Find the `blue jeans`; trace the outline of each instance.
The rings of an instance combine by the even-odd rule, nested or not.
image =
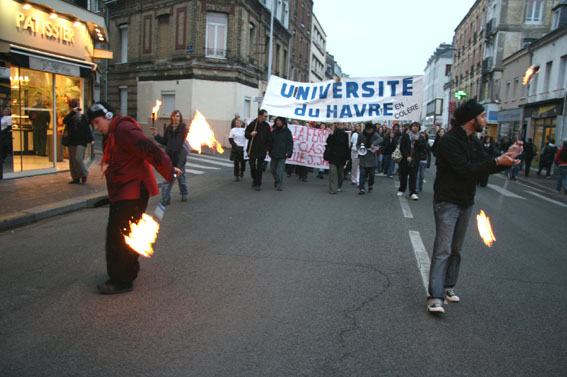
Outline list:
[[[175,178],[170,183],[164,180],[161,191],[162,195],[162,202],[169,202],[171,198],[171,191],[176,179],[178,181],[179,189],[182,196],[188,195],[188,188],[184,171],[183,173],[179,175]]]
[[[423,185],[424,177],[427,166],[427,161],[420,161],[418,170],[417,181],[418,191],[421,192],[423,191]]]
[[[359,190],[364,191],[366,191],[366,182],[368,178],[369,188],[373,186],[375,178],[374,175],[375,167],[362,167],[361,165],[360,169],[359,186]]]
[[[436,229],[436,233],[431,261],[428,293],[429,291],[429,298],[444,299],[444,290],[447,288],[453,288],[457,282],[461,259],[461,251],[468,224],[472,213],[472,206],[461,208],[455,204],[444,202],[433,202]]]
[[[382,169],[385,174],[389,177],[393,176],[395,164],[391,157],[391,154],[386,154],[384,155],[383,156]]]
[[[377,168],[378,172],[383,172],[382,166],[383,158],[383,154],[377,154]]]
[[[557,172],[558,179],[556,189],[559,193],[561,189],[562,188],[567,189],[567,165],[563,165],[558,167]]]
[[[283,179],[285,163],[286,157],[281,157],[283,158],[272,158],[270,168],[271,166],[271,172],[274,178],[276,188],[277,187],[282,187],[283,185]]]

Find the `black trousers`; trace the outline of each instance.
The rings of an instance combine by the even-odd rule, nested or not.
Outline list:
[[[530,172],[532,162],[533,158],[527,159],[527,157],[524,161],[525,165],[525,177],[528,177]]]
[[[126,284],[130,284],[135,280],[140,269],[138,260],[139,254],[134,251],[125,243],[124,234],[128,234],[131,221],[137,222],[141,218],[147,207],[149,197],[149,193],[142,183],[140,199],[124,200],[110,203],[109,216],[106,239],[106,254],[107,270],[110,280]]]
[[[246,162],[243,157],[234,160],[234,175],[235,177],[242,176],[245,170],[245,166]]]
[[[264,158],[256,158],[250,157],[249,161],[251,170],[251,176],[253,180],[253,185],[256,186],[261,186],[262,182],[262,175],[264,167]]]
[[[409,194],[417,194],[416,187],[417,175],[419,167],[417,164],[417,166],[412,162],[410,165],[407,161],[403,160],[399,163],[400,179],[400,186],[398,191],[405,192],[407,188],[408,184],[408,175],[409,177]]]

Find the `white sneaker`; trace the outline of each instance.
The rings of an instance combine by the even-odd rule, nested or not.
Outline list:
[[[418,194],[413,194],[409,197],[413,200],[417,200],[420,198],[416,195]]]
[[[439,300],[432,300],[428,303],[427,307],[427,311],[431,313],[443,313],[445,312],[442,302]]]
[[[396,195],[399,197],[402,197],[403,196],[403,192],[399,191],[398,190]]]
[[[445,299],[448,301],[456,303],[460,302],[460,297],[456,295],[453,288],[447,288],[449,289],[445,289]]]

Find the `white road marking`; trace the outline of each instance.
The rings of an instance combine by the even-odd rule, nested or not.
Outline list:
[[[201,158],[215,160],[228,162],[230,161],[223,157],[217,157],[208,155],[193,153],[192,153],[187,156],[190,158],[192,157]]]
[[[525,200],[525,198],[514,193],[500,186],[492,184],[488,184],[487,186],[492,189],[498,192],[502,195],[513,198]]]
[[[219,170],[221,169],[220,167],[208,166],[191,163],[187,163],[186,166],[187,167],[195,167],[203,169],[215,170]]]
[[[409,235],[412,245],[413,249],[416,259],[418,268],[420,272],[422,278],[422,282],[425,289],[426,295],[428,294],[428,289],[429,275],[431,262],[424,245],[419,232],[410,230]]]
[[[199,157],[191,156],[189,156],[188,159],[205,163],[207,163],[224,166],[228,167],[232,167],[234,166],[233,163],[227,162],[229,161],[224,160],[225,162],[211,160],[209,159],[203,159]]]
[[[399,197],[400,202],[403,214],[405,218],[413,219],[414,218],[410,208],[408,202],[406,198],[402,196],[403,197]]]
[[[557,205],[562,207],[566,207],[567,209],[567,204],[551,199],[537,193],[530,191],[526,191],[526,192],[549,202]]]
[[[204,172],[199,170],[187,169],[187,168],[184,170],[188,173],[199,175],[205,174],[204,173]]]

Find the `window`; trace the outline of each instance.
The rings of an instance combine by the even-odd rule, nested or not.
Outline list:
[[[173,91],[165,91],[161,93],[162,106],[161,109],[161,116],[165,117],[169,117],[171,114],[175,109],[175,92]]]
[[[506,88],[504,100],[507,101],[510,99],[510,90],[511,84],[509,80],[506,84]]]
[[[186,8],[178,8],[176,16],[177,20],[176,25],[176,39],[175,50],[181,50],[186,48],[186,40],[187,12]]]
[[[120,28],[120,36],[121,50],[121,54],[120,63],[125,63],[129,60],[127,59],[128,51],[128,25],[122,25],[118,28]]]
[[[128,99],[127,86],[121,85],[123,86],[119,86],[120,104],[120,114],[122,115],[126,115],[128,114],[127,109],[128,111],[127,101]]]
[[[206,56],[214,58],[226,58],[226,47],[227,25],[227,15],[219,13],[207,13],[207,17],[206,21],[207,25],[206,34]]]
[[[249,23],[249,56],[252,60],[255,54],[255,46],[256,42],[255,33],[255,26],[253,23]]]
[[[153,15],[146,15],[143,19],[143,54],[147,54],[151,53],[152,49],[152,36],[153,38],[152,29],[152,21]]]
[[[544,81],[543,88],[543,92],[549,92],[549,88],[552,68],[552,61],[550,61],[546,63],[546,67]]]
[[[518,97],[518,90],[519,80],[520,79],[516,78],[514,80],[512,96],[514,97],[512,97],[515,101]]]
[[[560,63],[557,84],[558,82],[558,89],[563,89],[564,91],[567,87],[566,77],[567,75],[567,55],[565,55],[560,58]]]
[[[542,19],[543,8],[544,2],[543,0],[528,0],[526,6],[526,13],[525,22],[528,23],[537,24],[541,23]]]

